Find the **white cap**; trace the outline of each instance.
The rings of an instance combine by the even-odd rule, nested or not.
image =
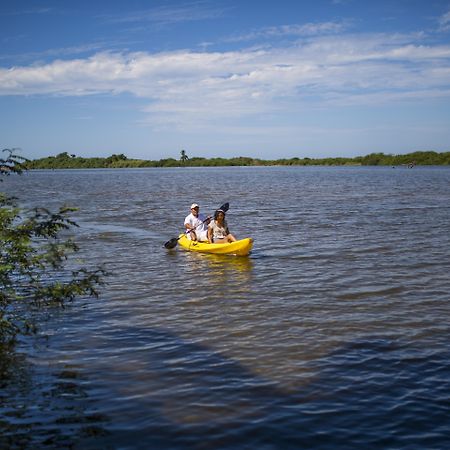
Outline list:
[[[191,205],[191,209],[195,208],[199,208],[199,205],[196,203],[194,203]]]

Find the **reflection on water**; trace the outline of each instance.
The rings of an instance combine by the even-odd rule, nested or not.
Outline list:
[[[203,448],[226,449],[247,448],[447,448],[450,362],[449,304],[450,278],[450,170],[446,168],[419,168],[409,171],[357,167],[353,168],[246,168],[36,172],[7,180],[4,186],[31,206],[45,199],[56,206],[65,203],[81,207],[77,214],[81,259],[105,266],[112,274],[100,300],[76,302],[42,324],[47,340],[36,347],[26,340],[22,351],[28,356],[10,372],[23,374],[1,385],[0,426],[1,445],[70,448]],[[165,249],[162,244],[180,232],[185,212],[193,200],[200,203],[205,214],[228,200],[231,206],[226,217],[235,236],[252,236],[256,240],[250,257],[220,256]],[[180,195],[192,177],[199,177],[209,189]],[[215,188],[218,175],[224,183]]]
[[[253,260],[249,257],[224,256],[209,254],[202,254],[191,252],[187,252],[186,257],[187,263],[195,272],[207,274],[208,279],[214,284],[237,283],[248,283],[251,279],[253,267]]]

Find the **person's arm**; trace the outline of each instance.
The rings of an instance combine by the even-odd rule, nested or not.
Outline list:
[[[195,230],[191,223],[189,216],[187,217],[186,218],[184,224],[187,233],[188,232]]]
[[[213,243],[213,231],[212,226],[208,226],[207,235],[208,241],[209,243]]]
[[[229,230],[228,225],[226,225],[226,230],[227,238],[229,242],[235,242],[237,239],[231,234]]]

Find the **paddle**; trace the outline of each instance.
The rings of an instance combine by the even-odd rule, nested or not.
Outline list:
[[[174,249],[177,244],[180,237],[176,237],[171,239],[164,244],[164,247],[167,249]],[[224,211],[225,212],[227,212],[229,208],[229,203],[227,202],[219,207],[218,209],[220,209]]]

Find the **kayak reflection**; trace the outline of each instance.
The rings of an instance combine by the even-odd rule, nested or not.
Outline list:
[[[254,263],[252,259],[248,257],[240,257],[198,253],[185,253],[188,263],[196,272],[200,271],[205,274],[207,278],[211,280],[211,283],[216,284],[224,282],[247,282],[251,280]]]

